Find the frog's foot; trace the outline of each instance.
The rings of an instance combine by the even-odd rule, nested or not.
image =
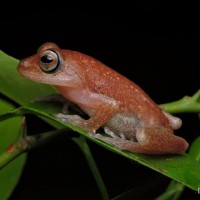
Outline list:
[[[104,127],[104,131],[105,133],[113,138],[121,138],[122,140],[126,140],[125,135],[122,133],[118,135],[120,136],[118,136],[112,131],[107,127]]]
[[[69,113],[69,110],[73,110],[72,111],[77,113],[79,114],[83,114],[83,112],[80,108],[70,101],[66,99],[66,98],[59,94],[53,94],[51,95],[50,95],[38,98],[32,100],[31,102],[37,102],[46,101],[59,102],[63,104],[62,113],[66,113],[65,114]]]
[[[72,123],[73,124],[78,126],[82,126],[83,123],[84,125],[85,121],[85,120],[78,115],[68,115],[61,113],[57,113],[59,114],[54,114],[54,116],[64,122]]]
[[[108,129],[108,130],[104,131],[111,137],[105,136],[101,134],[89,133],[90,136],[100,140],[111,144],[115,146],[117,149],[124,150],[132,152],[140,152],[138,153],[144,152],[142,153],[147,153],[148,151],[144,149],[140,146],[138,142],[134,142],[133,140],[126,140],[124,136],[118,136]],[[134,148],[134,151],[133,150]]]
[[[92,135],[91,136],[99,139],[104,138],[104,137],[110,139],[108,138],[113,139],[119,139],[123,141],[127,140],[126,139],[125,135],[122,133],[118,135],[120,136],[117,135],[107,127],[104,127],[104,132],[108,135],[112,137],[110,137],[104,136],[100,134],[94,134],[93,136],[93,133],[91,133]],[[129,140],[131,141],[135,140],[133,139]]]
[[[131,151],[132,152],[140,152],[142,151],[143,153],[147,152],[147,150],[142,148],[138,142],[134,141],[134,138],[127,140],[124,134],[119,134],[119,136],[117,135],[113,132],[107,127],[104,127],[104,131],[106,134],[110,136],[110,137],[102,135],[103,134],[93,133],[89,133],[90,136],[108,143],[112,144],[117,148],[123,150]],[[134,148],[134,151],[133,150]]]
[[[95,133],[95,130],[89,128],[88,125],[88,120],[83,119],[83,118],[78,115],[71,115],[60,113],[56,114],[54,114],[55,117],[64,122],[69,123],[84,129],[91,132]]]

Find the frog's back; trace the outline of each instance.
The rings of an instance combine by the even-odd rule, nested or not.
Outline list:
[[[89,89],[94,92],[106,95],[117,100],[121,102],[122,105],[127,106],[127,104],[135,104],[139,105],[144,104],[150,105],[154,107],[158,107],[147,94],[136,84],[117,72],[96,59],[82,53],[74,51],[69,51],[68,54],[72,65],[75,66],[77,73],[82,77],[83,81],[87,84]]]
[[[147,123],[154,123],[161,124],[166,127],[170,128],[169,122],[165,115],[164,115],[162,111],[152,99],[136,84],[114,70],[110,68],[101,62],[87,55],[77,52],[71,52],[75,55],[73,55],[75,63],[74,63],[77,67],[77,69],[81,75],[88,87],[92,92],[102,94],[114,99],[118,101],[120,105],[119,112],[127,112],[136,113],[141,119]]]

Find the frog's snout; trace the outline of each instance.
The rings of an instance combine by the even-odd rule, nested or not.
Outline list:
[[[18,65],[17,68],[19,70],[22,68],[24,68],[28,66],[28,64],[26,60],[27,59],[22,59]]]
[[[22,75],[23,73],[23,72],[27,71],[31,72],[29,71],[33,70],[34,66],[33,68],[35,61],[35,56],[32,56],[21,60],[20,61],[17,67],[17,69]]]

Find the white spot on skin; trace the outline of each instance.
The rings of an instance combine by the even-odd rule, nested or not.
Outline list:
[[[151,126],[155,125],[155,121],[154,118],[149,118],[149,124],[153,125]]]
[[[145,102],[147,100],[144,96],[143,99]]]

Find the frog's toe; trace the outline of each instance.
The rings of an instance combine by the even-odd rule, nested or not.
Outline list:
[[[59,114],[54,114],[54,116],[64,122],[68,122],[74,124],[78,124],[83,123],[83,120],[80,116],[76,115],[69,115],[61,113],[57,113]]]
[[[104,127],[104,131],[105,133],[113,138],[121,138],[118,136],[112,131],[107,127]]]

